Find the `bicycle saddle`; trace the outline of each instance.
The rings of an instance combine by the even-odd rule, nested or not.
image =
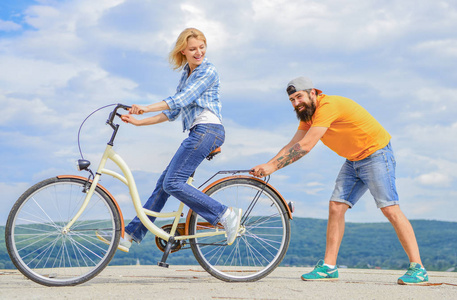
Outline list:
[[[210,152],[206,158],[207,160],[211,160],[213,158],[218,154],[221,153],[221,147],[219,147],[217,148],[211,152]]]

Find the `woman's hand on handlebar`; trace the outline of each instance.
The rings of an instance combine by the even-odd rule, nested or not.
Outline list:
[[[129,114],[134,114],[139,115],[143,114],[146,110],[146,107],[134,104],[133,104],[129,110]]]
[[[126,123],[130,123],[136,126],[140,125],[140,121],[133,117],[132,114],[139,115],[143,114],[145,110],[145,107],[138,105],[134,104],[127,110],[129,110],[129,114],[121,115],[121,120]]]
[[[126,115],[121,115],[121,120],[126,123],[130,123],[136,126],[140,125],[139,124],[139,120],[138,120],[131,115],[129,114],[124,114]]]

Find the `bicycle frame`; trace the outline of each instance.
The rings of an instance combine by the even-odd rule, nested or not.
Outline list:
[[[219,230],[217,225],[214,232],[210,232],[193,235],[184,235],[174,237],[181,216],[184,208],[184,203],[180,202],[178,210],[174,212],[156,212],[143,208],[141,202],[134,178],[126,162],[113,150],[113,146],[108,144],[105,150],[89,190],[88,191],[81,207],[71,221],[64,227],[63,231],[69,231],[71,227],[81,215],[89,203],[95,189],[102,174],[110,175],[124,183],[129,189],[131,198],[138,217],[147,229],[155,235],[167,241],[172,237],[176,240],[184,240],[189,238],[193,238],[225,234],[225,230]],[[149,220],[148,216],[152,216],[158,218],[175,218],[173,222],[171,230],[169,234]],[[121,170],[123,175],[110,169],[106,169],[105,166],[108,160],[113,161]],[[188,184],[190,184],[193,178],[189,177]],[[122,236],[123,234],[124,228],[122,228]]]

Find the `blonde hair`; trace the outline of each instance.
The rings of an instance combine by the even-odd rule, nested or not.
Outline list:
[[[206,38],[203,33],[199,30],[194,28],[186,28],[178,37],[176,43],[173,49],[169,55],[169,63],[173,66],[173,70],[182,69],[187,62],[186,56],[181,53],[186,48],[188,44],[188,40],[191,38],[195,38],[202,41],[206,44]]]

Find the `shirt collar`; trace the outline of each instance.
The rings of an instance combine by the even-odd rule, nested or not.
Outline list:
[[[209,60],[205,57],[202,63],[198,66],[197,67],[194,71],[197,70],[201,66],[207,63],[208,61]],[[186,72],[188,74],[190,70],[190,68],[187,62],[184,67],[184,69]]]

